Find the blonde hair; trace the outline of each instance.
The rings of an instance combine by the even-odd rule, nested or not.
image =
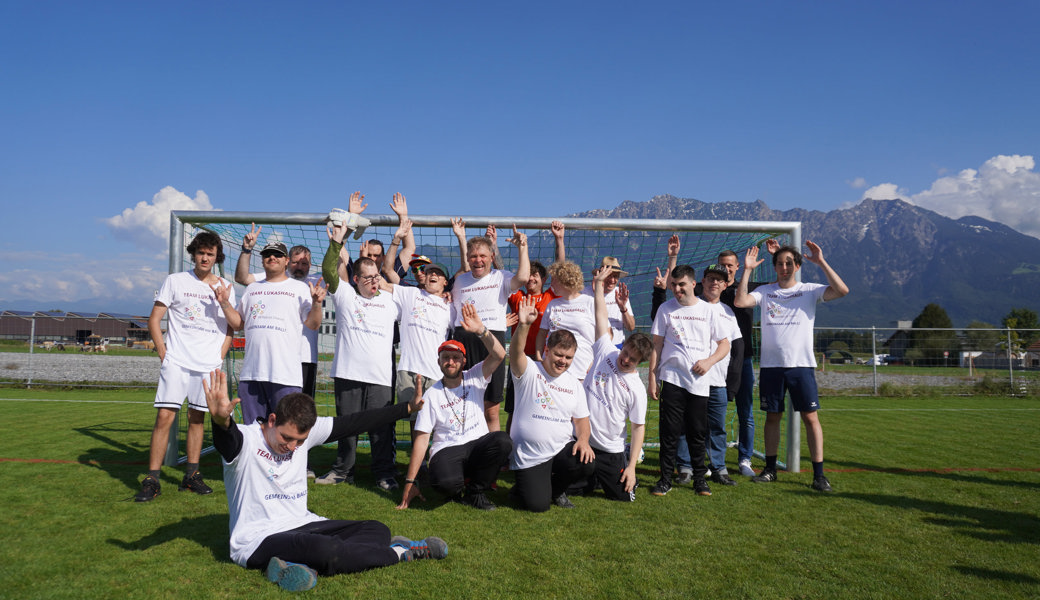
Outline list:
[[[581,291],[584,287],[584,277],[581,268],[576,264],[570,261],[554,262],[547,270],[554,281],[570,290],[577,292]]]

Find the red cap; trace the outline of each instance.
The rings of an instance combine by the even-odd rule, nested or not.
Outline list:
[[[441,344],[438,348],[438,354],[443,351],[448,350],[461,352],[465,357],[466,353],[465,348],[462,343],[456,340],[447,340]]]

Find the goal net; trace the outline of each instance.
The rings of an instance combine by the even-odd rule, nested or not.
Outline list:
[[[517,250],[508,242],[514,225],[527,235],[530,259],[548,266],[554,261],[555,240],[549,229],[555,219],[565,223],[566,258],[580,265],[590,284],[592,270],[604,256],[615,256],[629,276],[621,281],[628,286],[638,331],[649,332],[652,289],[658,267],[663,273],[667,264],[667,241],[672,234],[679,235],[681,247],[678,263],[692,265],[699,273],[724,250],[734,250],[742,264],[744,250],[774,237],[782,244],[801,245],[801,231],[799,222],[720,221],[464,216],[467,238],[484,234],[489,225],[496,226],[505,269],[515,271],[518,263]],[[171,212],[170,273],[192,268],[185,247],[201,229],[216,233],[223,240],[226,259],[219,271],[232,281],[243,237],[254,225],[261,229],[256,248],[277,240],[290,248],[299,244],[312,250],[312,272],[320,272],[322,259],[329,244],[324,221],[328,213],[293,213],[198,211],[177,211]],[[411,215],[417,252],[454,270],[460,266],[459,244],[451,228],[451,216]],[[321,415],[334,415],[333,385],[329,375],[335,344],[335,320],[330,303],[326,303],[319,339],[319,358],[316,400]],[[346,239],[354,256],[362,240],[379,239],[387,248],[398,225],[397,215],[364,214],[372,222],[360,240]],[[657,403],[651,400],[648,411],[646,439],[648,444],[657,443]],[[237,388],[237,374],[241,352],[229,352],[226,367],[232,392]],[[772,281],[776,277],[768,260],[754,272],[754,281]],[[250,273],[263,272],[258,251],[250,256]],[[736,439],[735,410],[730,408],[731,439]],[[238,296],[245,290],[236,285]],[[788,464],[793,459],[788,449]],[[410,257],[400,257],[405,264]],[[641,375],[646,378],[644,363]],[[757,350],[757,334],[753,344]]]

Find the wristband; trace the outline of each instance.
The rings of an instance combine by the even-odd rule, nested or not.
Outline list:
[[[242,245],[241,249],[243,253],[251,254],[252,250],[252,248],[246,248],[245,245]]]
[[[406,484],[415,484],[417,480],[413,479],[407,479],[407,478],[404,480]]]

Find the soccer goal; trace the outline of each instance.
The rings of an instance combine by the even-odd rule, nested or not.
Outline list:
[[[673,233],[680,236],[681,248],[678,264],[689,264],[699,271],[716,260],[720,250],[735,250],[742,263],[744,250],[772,238],[797,247],[801,244],[801,222],[579,218],[463,216],[467,238],[483,234],[489,225],[495,225],[505,270],[515,270],[518,261],[515,247],[508,243],[514,225],[527,235],[530,259],[548,265],[554,260],[555,246],[549,227],[554,219],[565,223],[566,258],[580,265],[591,282],[591,271],[606,256],[616,257],[629,276],[622,280],[628,286],[638,330],[649,331],[652,288],[657,269],[667,267],[667,240]],[[169,271],[173,273],[192,268],[185,247],[199,230],[213,231],[223,239],[226,259],[220,270],[223,276],[232,279],[242,240],[254,224],[262,229],[256,247],[278,240],[289,246],[306,245],[312,252],[312,270],[318,273],[328,242],[325,226],[326,213],[225,212],[221,211],[171,211]],[[451,226],[451,216],[411,215],[417,252],[454,270],[460,263],[458,243]],[[317,401],[320,407],[334,405],[329,371],[335,341],[335,322],[329,302],[320,328]],[[361,240],[379,239],[387,246],[398,226],[397,215],[364,214],[371,222]],[[786,448],[787,470],[798,470],[799,432],[798,416],[789,411]],[[651,402],[647,422],[647,443],[657,443],[656,402]],[[754,281],[772,281],[776,277],[768,260],[754,273]],[[232,391],[238,387],[233,351],[226,366]],[[258,252],[250,256],[250,272],[263,272]],[[167,454],[168,465],[177,458],[176,436],[171,436],[172,449]],[[350,237],[347,242],[355,255],[359,242]]]

